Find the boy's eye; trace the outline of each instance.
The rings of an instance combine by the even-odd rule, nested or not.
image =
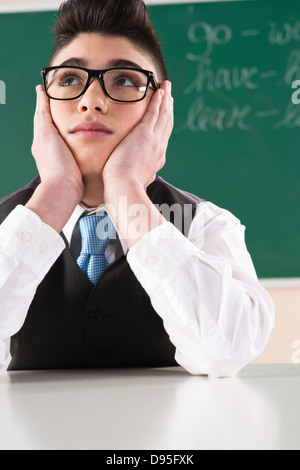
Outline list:
[[[65,77],[62,81],[61,79],[60,85],[63,86],[71,86],[75,84],[76,84],[76,77],[70,77],[66,78]]]
[[[138,87],[138,85],[134,79],[135,78],[131,77],[119,76],[121,77],[117,77],[115,81],[115,86],[126,87]]]
[[[66,87],[71,86],[75,86],[82,85],[82,77],[81,79],[78,75],[70,74],[66,74],[66,75],[60,78],[58,76],[57,84],[60,84],[58,85]]]

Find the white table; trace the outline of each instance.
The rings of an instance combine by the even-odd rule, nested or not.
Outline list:
[[[117,450],[179,450],[230,449],[300,449],[300,367],[291,365],[263,366],[249,365],[234,379],[214,379],[192,376],[180,368],[104,370],[0,372],[0,448],[16,450],[26,449],[61,450],[90,449]]]

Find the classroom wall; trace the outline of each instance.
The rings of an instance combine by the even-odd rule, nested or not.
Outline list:
[[[270,340],[264,353],[252,363],[258,364],[287,363],[300,363],[300,285],[299,281],[295,281],[295,286],[287,287],[273,287],[268,281],[265,282],[267,290],[271,296],[274,303],[276,315],[276,323],[275,328],[271,335]]]
[[[300,358],[300,354],[296,355],[299,348],[298,341],[300,345],[300,280],[291,280],[287,283],[279,280],[277,283],[261,280],[270,294],[275,305],[276,317],[276,326],[265,352],[254,362],[257,363],[289,363]],[[43,10],[51,10],[55,9],[60,5],[61,1],[21,0],[16,1],[12,0],[0,0],[0,12]],[[182,0],[146,0],[146,4],[191,3],[197,2],[197,0],[190,0],[186,1]],[[206,2],[212,2],[216,0],[202,0]]]

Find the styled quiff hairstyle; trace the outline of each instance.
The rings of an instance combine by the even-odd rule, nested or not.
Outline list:
[[[67,0],[61,4],[57,21],[53,29],[55,36],[54,48],[52,57],[49,64],[51,64],[60,50],[68,45],[81,33],[97,33],[108,36],[121,36],[126,38],[142,51],[148,54],[156,66],[159,73],[159,79],[161,82],[168,79],[168,73],[163,56],[160,43],[156,35],[150,20],[146,6],[143,0]]]

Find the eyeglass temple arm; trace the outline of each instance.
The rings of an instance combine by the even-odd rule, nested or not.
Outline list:
[[[155,90],[156,91],[160,88],[160,84],[156,81],[154,75],[153,75],[151,76],[150,77],[150,84],[154,86],[153,87]]]

